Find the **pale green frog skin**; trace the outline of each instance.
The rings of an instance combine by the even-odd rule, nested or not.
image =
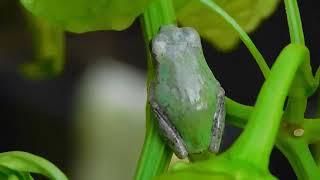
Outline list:
[[[193,28],[178,28],[173,25],[162,26],[159,32],[152,41],[153,62],[155,67],[155,78],[151,81],[149,99],[152,108],[157,118],[161,134],[163,135],[172,149],[179,158],[183,158],[193,154],[199,154],[205,152],[218,152],[224,127],[225,112],[224,97],[224,91],[214,76],[207,64],[203,54],[199,35]]]

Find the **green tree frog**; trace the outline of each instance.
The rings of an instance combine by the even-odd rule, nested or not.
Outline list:
[[[155,68],[155,75],[150,84],[149,102],[157,118],[160,131],[176,155],[180,158],[184,158],[190,155],[199,154],[206,152],[218,152],[224,127],[225,112],[224,97],[224,91],[220,84],[215,78],[207,64],[203,54],[200,38],[198,34],[194,29],[187,27],[183,28],[179,28],[173,25],[161,26],[160,32],[156,35],[152,41],[152,47],[153,61]]]

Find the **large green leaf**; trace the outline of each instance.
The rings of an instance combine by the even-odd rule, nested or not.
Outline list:
[[[237,32],[221,17],[198,0],[174,0],[177,17],[180,24],[184,26],[191,26],[197,29],[201,36],[211,43],[216,47],[222,50],[231,50],[239,41],[239,36]],[[251,32],[257,28],[257,26],[275,10],[278,4],[279,0],[215,0],[215,2],[234,18],[241,27],[247,32]]]
[[[132,24],[135,18],[143,12],[151,0],[79,0],[20,0],[23,5],[35,15],[41,17],[47,21],[62,27],[64,29],[73,32],[83,32],[101,30],[122,30],[126,28]]]

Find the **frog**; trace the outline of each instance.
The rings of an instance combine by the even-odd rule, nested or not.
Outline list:
[[[154,67],[154,76],[151,80],[149,87],[148,101],[153,112],[161,135],[178,158],[183,159],[192,155],[200,155],[204,153],[218,153],[220,148],[221,141],[225,124],[225,92],[219,82],[215,77],[207,64],[202,49],[201,40],[199,35],[196,30],[190,27],[178,27],[174,25],[163,25],[160,29],[157,35],[150,41],[150,46],[153,59],[152,64]]]

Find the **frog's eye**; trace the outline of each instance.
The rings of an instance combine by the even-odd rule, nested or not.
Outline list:
[[[155,57],[159,57],[163,56],[167,51],[167,47],[168,37],[164,35],[160,34],[154,38],[152,42],[152,47],[151,47],[153,54],[154,52]],[[159,60],[158,58],[156,59]]]
[[[185,41],[187,41],[189,45],[196,46],[198,47],[199,45],[201,46],[200,36],[199,35],[196,30],[190,27],[183,27],[185,28],[181,28],[183,33],[184,33]]]
[[[158,55],[165,54],[167,50],[166,51],[167,43],[163,41],[158,41],[156,45],[157,46],[152,47],[155,49],[153,49]]]

